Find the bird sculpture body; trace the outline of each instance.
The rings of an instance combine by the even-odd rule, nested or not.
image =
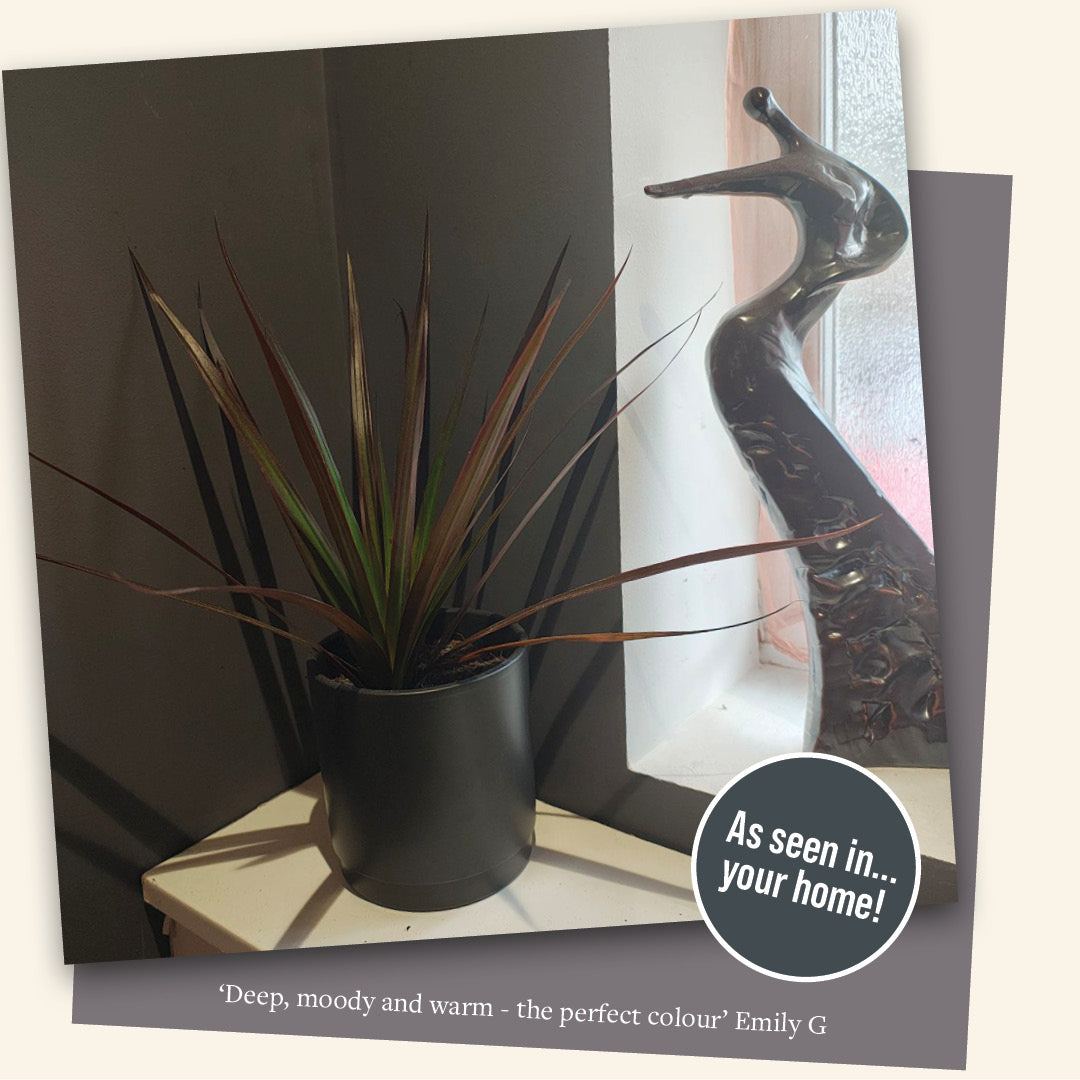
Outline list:
[[[794,263],[778,282],[727,314],[707,345],[708,372],[715,404],[779,533],[788,537],[826,532],[872,519],[872,523],[840,539],[790,551],[805,609],[810,647],[811,690],[807,716],[808,746],[870,765],[947,765],[934,558],[922,540],[890,503],[852,453],[815,398],[800,361],[805,338],[847,282],[876,273],[892,263],[909,239],[902,208],[884,187],[865,172],[812,140],[785,115],[766,88],[756,87],[744,99],[745,110],[774,133],[782,154],[763,163],[646,187],[649,196],[752,195],[780,199],[796,218],[800,238]]]

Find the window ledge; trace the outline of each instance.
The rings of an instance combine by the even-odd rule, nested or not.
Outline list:
[[[687,921],[700,919],[691,887],[690,857],[542,803],[537,803],[536,844],[531,862],[517,879],[496,895],[462,908],[436,912],[400,912],[370,904],[348,891],[337,867],[328,865],[329,837],[319,775],[265,803],[232,824],[147,872],[143,878],[143,898],[166,915],[175,956],[195,952],[236,952],[622,925]]]
[[[713,795],[743,770],[767,758],[804,749],[803,739],[809,669],[761,663],[713,703],[688,718],[665,740],[630,765],[633,771]],[[949,769],[908,767],[879,767],[870,770],[892,790],[906,809],[914,825],[922,855],[951,864],[956,864]]]
[[[761,663],[750,670],[741,680],[706,707],[691,715],[657,746],[630,764],[634,771],[714,795],[733,777],[764,758],[804,750],[804,725],[808,687],[808,669]]]

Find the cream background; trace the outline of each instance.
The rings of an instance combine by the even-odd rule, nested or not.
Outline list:
[[[1060,113],[1075,109],[1071,75],[1080,21],[1072,8],[1041,2],[999,8],[926,0],[898,0],[910,167],[915,169],[1011,173],[1015,176],[998,512],[968,1073],[976,1076],[1071,1075],[1080,1057],[1070,1006],[1075,1004],[1077,863],[1070,859],[1080,741],[1069,662],[1046,669],[1075,639],[1067,550],[1076,515],[1068,516],[1075,475],[1066,443],[1076,425],[1046,412],[1076,396],[1076,337],[1056,333],[1055,308],[1073,316],[1063,285],[1076,259],[1077,228],[1061,229],[1044,174],[1074,164],[1078,151]],[[8,509],[2,556],[9,573],[0,679],[5,689],[5,750],[15,778],[2,790],[4,971],[0,986],[3,1069],[11,1075],[434,1075],[753,1076],[908,1075],[896,1071],[761,1062],[181,1032],[75,1027],[70,1024],[71,972],[62,966],[51,820],[8,197],[6,183],[0,186],[0,503]],[[141,2],[55,0],[7,7],[0,53],[3,68],[663,22],[816,11],[821,6],[792,0],[710,4],[695,0],[553,0],[523,8],[487,0],[381,6],[314,0],[285,9],[264,3],[192,0],[168,12]],[[1041,581],[1049,566],[1062,577]],[[1034,734],[1014,743],[1019,728]]]

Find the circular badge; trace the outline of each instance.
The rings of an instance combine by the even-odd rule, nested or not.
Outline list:
[[[831,756],[803,753],[771,758],[740,773],[716,796],[699,825],[693,848],[692,873],[697,903],[713,935],[735,957],[756,971],[792,981],[822,981],[856,971],[880,955],[896,939],[912,912],[920,883],[921,864],[916,835],[906,810],[885,783],[858,765]]]

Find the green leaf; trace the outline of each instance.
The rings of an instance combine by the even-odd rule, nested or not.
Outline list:
[[[484,420],[432,531],[431,539],[415,575],[407,601],[402,622],[402,651],[410,655],[445,597],[447,573],[455,564],[466,537],[477,505],[495,474],[505,446],[505,437],[517,395],[527,379],[562,298],[560,294],[552,303],[517,361],[508,372]]]
[[[381,591],[385,591],[385,578],[382,510],[384,474],[380,466],[378,438],[373,418],[373,410],[354,274],[351,258],[347,256],[346,263],[349,319],[349,358],[352,450],[360,527],[374,564],[377,568]]]
[[[31,451],[30,458],[87,489],[152,528],[230,582],[239,584],[238,580],[185,540],[161,523],[107,492]]]
[[[439,491],[446,466],[447,458],[463,405],[467,388],[471,380],[489,306],[485,303],[477,330],[458,379],[454,396],[447,411],[433,458],[432,464],[418,516],[414,563],[418,564],[427,546],[434,520]]]
[[[773,611],[741,621],[714,627],[685,630],[611,632],[577,633],[550,635],[520,639],[498,644],[482,646],[459,655],[455,648],[454,655],[457,660],[464,662],[481,655],[515,650],[535,645],[558,642],[617,643],[715,633],[761,622],[781,612],[791,605],[793,601]]]
[[[494,623],[460,642],[457,647],[464,648],[485,637],[548,607],[610,589],[614,587],[692,566],[828,542],[845,536],[878,520],[876,516],[852,526],[818,535],[705,550],[635,568],[582,585],[536,603]]]
[[[313,484],[328,527],[345,570],[344,583],[351,598],[365,613],[370,625],[383,625],[386,615],[385,603],[381,590],[381,575],[376,569],[368,552],[317,415],[293,368],[258,317],[243,287],[218,229],[218,242],[235,289],[254,332],[283,406],[303,462]]]
[[[517,349],[514,355],[514,362],[518,359],[549,306],[556,282],[570,242],[569,237],[560,252]],[[499,465],[500,475],[492,494],[497,504],[503,502],[510,468],[517,456],[515,448],[516,438],[511,438]],[[485,571],[490,563],[497,538],[498,518],[496,518],[485,542],[485,549],[481,567]],[[511,427],[516,423],[525,401],[526,381],[518,395],[511,418]],[[475,600],[477,606],[482,604],[483,586],[481,585]]]
[[[690,332],[679,348],[652,379],[612,414],[569,459],[518,522],[496,555],[491,558],[488,566],[479,579],[470,598],[464,607],[471,607],[487,581],[503,560],[529,523],[577,462],[616,421],[628,409],[658,381],[679,356],[692,337],[697,327],[701,312],[699,308]],[[511,495],[494,510],[489,521],[497,519],[520,485],[520,480]]]
[[[427,375],[430,278],[430,223],[425,222],[422,270],[414,318],[410,329],[404,376],[404,386],[392,499],[393,521],[390,550],[388,609],[387,613],[388,645],[392,666],[397,667],[399,636],[402,615],[409,589],[413,565],[413,549],[417,500],[417,474],[423,441]]]
[[[132,252],[132,260],[144,289],[178,335],[215,400],[254,459],[270,488],[275,502],[317,586],[326,597],[346,610],[356,607],[355,596],[345,573],[314,519],[277,461],[236,389],[236,383],[222,357],[212,359],[159,294]]]
[[[269,623],[246,615],[233,609],[224,608],[170,592],[158,590],[142,585],[115,573],[104,571],[39,553],[35,555],[39,561],[73,570],[108,581],[124,585],[136,591],[165,597],[195,608],[219,614],[254,626],[286,639],[309,647],[326,656],[338,666],[346,668],[349,674],[354,677],[359,673],[340,657],[326,649],[318,642]]]
[[[378,646],[366,629],[339,609],[321,600],[289,590],[259,586],[233,585],[188,586],[172,588],[163,588],[140,584],[112,573],[110,576],[136,590],[148,594],[164,596],[183,596],[211,592],[251,595],[262,599],[297,605],[324,619],[364,649],[376,651]]]

